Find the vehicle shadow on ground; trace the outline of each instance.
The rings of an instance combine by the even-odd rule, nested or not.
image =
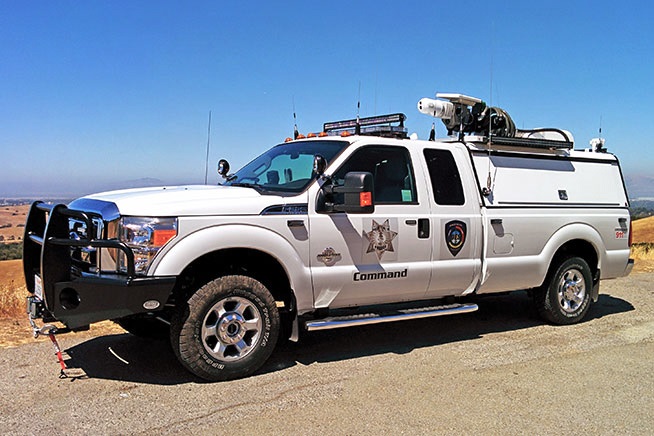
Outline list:
[[[401,354],[408,353],[416,349],[444,344],[477,339],[492,333],[516,331],[546,324],[538,315],[527,292],[519,292],[508,295],[483,297],[475,300],[479,307],[477,312],[462,315],[431,318],[335,330],[306,333],[299,344],[288,342],[280,345],[278,352],[271,357],[269,364],[276,370],[294,362],[308,365],[317,362],[326,362],[388,353]],[[598,302],[592,305],[585,322],[611,315],[635,310],[632,304],[624,300],[607,295],[600,295]]]
[[[479,311],[467,314],[324,331],[304,334],[299,343],[283,341],[258,374],[276,372],[299,364],[308,365],[319,362],[329,362],[389,353],[404,354],[420,348],[437,346],[443,344],[477,339],[491,333],[512,331],[526,329],[545,324],[538,317],[526,291],[503,296],[491,296],[478,299]],[[108,379],[151,384],[172,385],[203,381],[185,371],[173,353],[168,342],[142,339],[128,334],[120,334],[94,338],[65,350],[71,358],[67,362],[68,366],[81,369],[90,378]],[[627,301],[607,295],[601,295],[598,302],[592,306],[587,319],[592,320],[634,310],[633,306]]]
[[[97,337],[78,344],[65,350],[69,357],[65,362],[68,367],[74,369],[71,373],[81,370],[86,378],[94,378],[127,381],[150,384],[173,385],[199,381],[196,377],[184,370],[174,354],[168,341],[147,339],[141,338],[126,333]]]

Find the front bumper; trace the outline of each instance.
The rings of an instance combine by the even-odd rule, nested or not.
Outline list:
[[[114,278],[92,277],[85,277],[67,281],[54,283],[53,290],[50,296],[42,300],[35,296],[31,296],[28,300],[29,314],[32,319],[42,318],[46,322],[57,320],[63,322],[69,329],[77,329],[91,323],[109,319],[114,319],[136,314],[161,310],[168,299],[175,284],[175,277],[164,277],[124,280]]]
[[[25,227],[23,265],[27,290],[34,295],[28,298],[28,310],[31,319],[41,318],[46,322],[58,320],[71,329],[77,329],[94,322],[163,309],[175,285],[176,277],[138,277],[134,271],[134,256],[128,246],[116,240],[105,239],[91,231],[94,227],[94,221],[101,220],[102,216],[96,213],[72,210],[63,205],[47,205],[41,202],[35,202],[30,210]],[[75,257],[75,250],[82,247],[89,249],[111,249],[124,251],[128,262],[128,274],[106,274],[101,269],[93,270]],[[69,234],[69,219],[85,223],[88,237],[83,238],[71,238]]]

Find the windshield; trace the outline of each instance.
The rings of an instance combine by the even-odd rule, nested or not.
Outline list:
[[[248,186],[256,188],[262,191],[272,191],[276,193],[301,193],[316,176],[313,171],[314,156],[318,154],[323,156],[329,164],[349,143],[345,141],[325,140],[313,140],[309,141],[291,142],[277,145],[258,157],[231,176],[223,184],[230,186]]]

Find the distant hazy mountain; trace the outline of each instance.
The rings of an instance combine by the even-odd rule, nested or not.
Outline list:
[[[625,182],[630,199],[654,198],[654,176],[642,175],[625,175]]]

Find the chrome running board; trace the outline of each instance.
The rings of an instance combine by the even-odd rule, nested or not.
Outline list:
[[[431,317],[460,314],[473,312],[478,310],[477,304],[453,304],[451,305],[427,307],[413,309],[406,309],[385,313],[371,313],[345,316],[329,317],[324,319],[307,321],[305,325],[307,331],[315,331],[366,325]]]

